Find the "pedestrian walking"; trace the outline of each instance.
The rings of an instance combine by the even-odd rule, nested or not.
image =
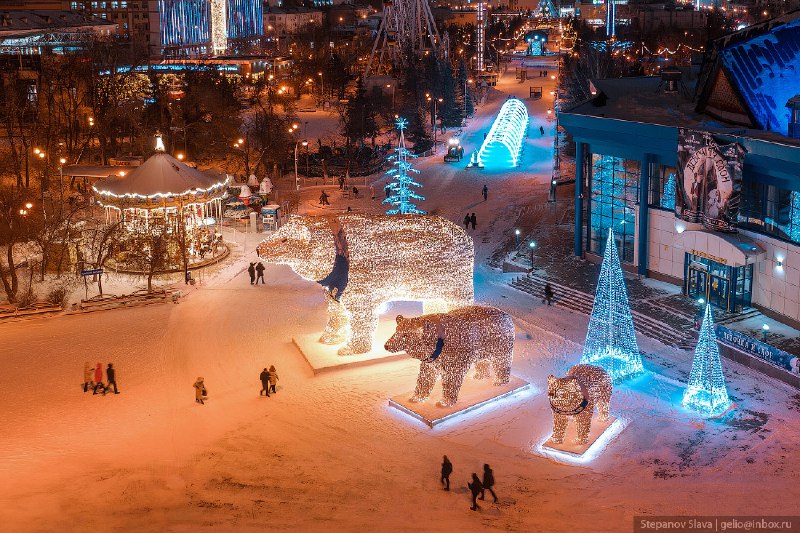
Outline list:
[[[385,193],[385,197],[388,199],[390,195],[391,191],[391,187],[387,184],[384,188]]]
[[[359,192],[358,188],[354,187],[352,187],[352,191],[354,198],[358,198]]]
[[[265,391],[267,397],[271,396],[270,395],[270,381],[271,375],[267,368],[264,368],[260,375],[260,379],[262,386],[262,388],[259,393],[260,397]]]
[[[441,467],[441,483],[445,484],[444,490],[449,491],[450,489],[450,484],[449,477],[453,470],[452,464],[446,455],[443,455],[443,461]]]
[[[115,376],[115,370],[112,363],[108,363],[107,370],[106,368],[107,383],[105,389],[109,390],[113,384],[114,394],[119,394],[117,387]]]
[[[262,262],[260,262],[256,265],[255,269],[257,273],[257,278],[255,283],[257,286],[259,279],[263,285],[264,283],[265,285],[264,274],[265,267]]]
[[[485,202],[488,198],[488,189],[487,185],[484,185],[482,190],[482,194]]]
[[[323,190],[320,195],[319,204],[324,206],[326,205],[330,205],[328,200],[328,196],[326,192],[326,191]]]
[[[543,136],[545,132],[543,126],[540,126],[539,131],[540,129],[540,134]]]
[[[372,201],[373,200],[375,200],[375,190],[374,185],[371,184],[369,188]]]
[[[471,218],[469,213],[468,212],[465,216],[464,220],[465,230],[468,230],[471,222]]]
[[[204,380],[202,377],[198,377],[196,381],[193,386],[195,390],[196,403],[204,404],[204,400],[207,399],[207,390],[204,384]]]
[[[344,190],[344,186],[345,180],[343,176],[340,176],[338,179],[339,188],[340,190]]]
[[[269,369],[270,379],[269,377],[269,382],[272,393],[276,393],[276,385],[279,378],[275,368],[272,364]]]
[[[83,389],[84,387],[84,392],[88,392],[89,388],[94,386],[92,379],[93,373],[93,369],[90,363],[86,361],[84,368],[84,382]]]
[[[94,376],[94,380],[95,384],[93,390],[93,395],[97,393],[98,388],[102,388],[103,396],[106,393],[106,389],[103,383],[103,371],[101,363],[98,362],[96,366]]]
[[[544,293],[544,298],[542,301],[543,304],[546,300],[548,305],[550,305],[554,295],[554,292],[550,283],[549,282],[545,284]]]
[[[467,485],[470,490],[472,495],[472,506],[470,509],[474,511],[479,507],[477,503],[477,499],[478,495],[482,493],[483,487],[481,481],[478,477],[476,473],[472,473],[472,482]]]
[[[470,217],[470,222],[472,226],[472,229],[475,230],[476,228],[476,214],[473,212]]]
[[[255,283],[256,277],[255,267],[255,263],[251,262],[248,267],[248,271],[250,278],[250,282],[252,286]]]
[[[486,489],[492,494],[495,504],[498,500],[496,495],[492,488],[494,485],[494,478],[492,470],[488,464],[484,464],[484,468],[482,486],[480,500],[484,500],[484,495]]]

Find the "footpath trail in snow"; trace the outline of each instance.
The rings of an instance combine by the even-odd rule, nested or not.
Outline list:
[[[547,101],[526,101],[532,117],[521,168],[503,173],[483,172],[443,163],[440,156],[418,161],[425,208],[460,223],[465,211],[476,212],[476,299],[509,310],[518,320],[514,372],[532,383],[532,390],[431,429],[388,407],[387,399],[412,388],[419,364],[406,360],[315,376],[291,342],[292,335],[321,331],[326,311],[318,286],[302,280],[285,267],[268,265],[265,286],[251,287],[245,270],[255,239],[178,304],[0,324],[0,504],[2,531],[247,531],[266,528],[306,531],[404,530],[629,531],[637,514],[785,514],[800,491],[794,459],[800,450],[800,394],[726,360],[726,377],[737,408],[719,420],[703,421],[682,410],[677,401],[692,355],[640,338],[650,375],[616,389],[611,412],[629,422],[625,430],[591,464],[565,464],[542,456],[535,448],[550,434],[551,413],[544,391],[548,374],[561,374],[578,360],[588,317],[541,304],[538,300],[507,287],[508,276],[485,266],[486,257],[510,237],[518,209],[547,194],[552,127],[541,137]],[[518,84],[512,74],[504,76],[462,137],[468,154],[481,140],[507,93],[527,97],[528,84]],[[81,391],[83,363],[115,363],[121,395],[95,396]],[[493,465],[500,503],[483,502],[479,512],[471,512],[466,481],[486,463]],[[259,398],[258,372],[273,363],[280,374],[277,395]],[[443,453],[453,461],[452,491],[440,490],[438,471]],[[211,398],[204,407],[194,403],[193,381],[204,376]],[[382,208],[368,197],[352,201],[353,209],[378,212]],[[303,209],[314,213],[318,190],[303,191]],[[332,210],[342,211],[348,205],[334,195]],[[484,182],[490,189],[488,202],[479,195]],[[756,498],[767,491],[781,497]]]

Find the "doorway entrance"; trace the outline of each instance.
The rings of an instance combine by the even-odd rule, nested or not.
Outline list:
[[[715,307],[730,311],[741,311],[743,307],[749,307],[751,303],[753,264],[734,267],[695,254],[685,253],[685,264],[684,294],[695,300],[702,299]]]

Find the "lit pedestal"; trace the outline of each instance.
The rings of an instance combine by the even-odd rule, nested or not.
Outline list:
[[[588,442],[585,444],[575,444],[574,441],[577,434],[577,429],[574,420],[570,420],[566,430],[563,442],[559,444],[554,443],[550,437],[541,447],[577,457],[582,457],[614,424],[616,418],[610,415],[605,422],[599,420],[599,414],[595,411],[592,419]]]
[[[517,377],[512,375],[508,383],[501,386],[494,386],[491,378],[479,380],[473,379],[472,370],[465,380],[460,392],[458,402],[452,407],[441,407],[436,404],[441,397],[441,384],[439,379],[431,396],[426,402],[411,402],[410,398],[414,395],[412,391],[394,397],[389,400],[389,405],[423,422],[431,427],[515,394],[530,387],[529,383]]]
[[[320,333],[295,336],[292,340],[306,360],[315,374],[343,368],[363,366],[383,362],[404,359],[409,359],[405,352],[391,353],[384,350],[383,345],[395,331],[396,323],[393,317],[385,316],[380,319],[378,327],[374,337],[372,351],[364,354],[341,356],[337,353],[341,345],[327,345],[319,342]]]

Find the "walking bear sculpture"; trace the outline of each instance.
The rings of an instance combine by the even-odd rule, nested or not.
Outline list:
[[[258,245],[258,256],[266,262],[289,265],[300,277],[320,283],[325,290],[329,319],[319,342],[327,344],[347,343],[338,350],[340,355],[366,353],[372,349],[372,338],[378,324],[378,310],[383,304],[393,300],[422,301],[425,312],[441,311],[472,304],[473,298],[473,270],[474,252],[472,240],[460,227],[438,216],[403,215],[369,215],[353,213],[329,217],[294,216],[276,232]]]
[[[579,364],[570,368],[564,378],[548,377],[548,394],[553,414],[553,433],[551,439],[556,444],[561,444],[570,418],[575,419],[577,434],[575,444],[587,444],[594,408],[598,407],[600,421],[607,421],[609,414],[609,410],[612,393],[612,381],[610,376],[602,367],[586,364]]]
[[[475,379],[488,378],[490,366],[494,374],[494,385],[502,385],[509,382],[513,356],[514,336],[514,323],[510,316],[501,310],[491,307],[474,305],[439,314],[430,314],[412,318],[397,317],[396,333],[385,343],[385,350],[392,352],[406,351],[409,356],[420,360],[420,369],[415,390],[411,402],[424,402],[430,396],[437,378],[441,376],[443,393],[438,405],[448,407],[456,403],[465,377],[473,363],[476,368]]]

